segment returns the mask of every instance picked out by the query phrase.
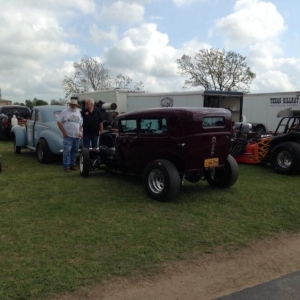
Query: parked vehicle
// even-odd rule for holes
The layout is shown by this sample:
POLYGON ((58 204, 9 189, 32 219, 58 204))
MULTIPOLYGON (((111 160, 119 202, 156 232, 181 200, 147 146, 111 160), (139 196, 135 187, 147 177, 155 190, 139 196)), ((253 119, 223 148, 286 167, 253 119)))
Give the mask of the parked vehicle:
POLYGON ((246 117, 246 123, 249 120, 253 127, 253 130, 258 133, 274 133, 278 124, 277 114, 283 109, 287 109, 300 110, 300 101, 299 103, 300 93, 298 92, 277 92, 275 93, 271 93, 245 94, 243 101, 243 113, 246 117), (261 123, 262 121, 266 124, 264 128, 261 123))
POLYGON ((30 110, 29 108, 25 106, 15 105, 5 105, 0 107, 0 139, 12 139, 13 137, 11 134, 12 123, 11 120, 15 114, 17 121, 20 126, 25 126, 28 118, 29 118, 30 114, 30 110))
POLYGON ((66 106, 44 105, 46 106, 37 106, 32 109, 30 116, 25 127, 17 125, 12 127, 12 132, 14 139, 14 151, 16 154, 20 154, 22 148, 27 148, 36 152, 37 160, 42 163, 51 162, 53 155, 61 154, 63 150, 63 136, 57 125, 57 117, 66 106))
MULTIPOLYGON (((88 92, 73 94, 72 96, 78 97, 79 102, 80 101, 84 101, 85 99, 92 98, 95 102, 114 103, 117 105, 116 110, 118 113, 122 113, 126 112, 127 102, 127 96, 129 93, 133 93, 137 92, 135 90, 123 89, 116 88, 114 89, 107 89, 97 90, 92 92, 88 92)), ((143 91, 139 91, 140 94, 143 91)))
POLYGON ((165 93, 142 93, 128 94, 127 99, 127 112, 133 111, 146 108, 163 107, 206 107, 225 108, 231 111, 232 115, 232 122, 244 122, 245 116, 251 121, 247 121, 252 124, 253 130, 260 134, 267 131, 267 126, 262 121, 263 119, 255 122, 248 118, 244 108, 244 98, 247 96, 240 92, 217 91, 203 90, 199 90, 195 91, 185 91, 165 93))
POLYGON ((251 124, 243 123, 237 129, 236 134, 232 141, 231 155, 238 161, 236 162, 251 164, 266 164, 270 163, 272 167, 277 173, 290 175, 295 174, 300 174, 300 111, 294 111, 290 109, 282 111, 282 117, 273 135, 270 134, 259 136, 251 131, 251 124), (284 111, 288 115, 283 116, 284 111))
POLYGON ((108 131, 102 135, 99 150, 82 148, 80 159, 80 175, 88 178, 90 171, 105 169, 143 176, 144 186, 149 196, 160 201, 167 201, 176 197, 184 179, 191 182, 197 182, 201 180, 205 180, 214 187, 227 188, 233 185, 238 180, 238 166, 234 158, 230 155, 232 118, 230 110, 219 108, 159 108, 155 109, 148 109, 122 114, 117 117, 119 133, 108 131))

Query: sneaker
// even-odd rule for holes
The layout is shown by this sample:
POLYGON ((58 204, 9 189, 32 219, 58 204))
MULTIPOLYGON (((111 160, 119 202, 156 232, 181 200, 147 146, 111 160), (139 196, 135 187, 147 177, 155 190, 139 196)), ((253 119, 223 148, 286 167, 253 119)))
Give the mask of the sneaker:
POLYGON ((70 168, 65 168, 64 171, 67 172, 71 172, 70 168))
POLYGON ((76 171, 78 169, 74 166, 72 166, 71 165, 70 170, 76 171))

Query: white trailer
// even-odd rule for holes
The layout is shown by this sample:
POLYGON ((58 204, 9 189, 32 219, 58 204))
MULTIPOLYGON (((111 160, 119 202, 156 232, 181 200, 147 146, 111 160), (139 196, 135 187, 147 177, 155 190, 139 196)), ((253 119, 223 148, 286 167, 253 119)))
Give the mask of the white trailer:
POLYGON ((245 116, 247 122, 254 123, 263 122, 267 125, 266 131, 273 132, 275 131, 277 127, 280 120, 278 113, 285 109, 299 110, 300 108, 299 104, 300 92, 283 92, 269 93, 247 94, 244 95, 243 106, 243 113, 245 116))
POLYGON ((105 89, 101 90, 98 90, 90 92, 80 93, 71 95, 78 97, 78 100, 84 100, 90 98, 95 100, 95 102, 102 101, 106 103, 113 103, 117 104, 117 106, 116 111, 120 113, 125 112, 126 112, 127 104, 127 95, 128 93, 132 93, 136 92, 134 90, 122 89, 105 89))
POLYGON ((232 120, 236 122, 242 122, 242 113, 243 93, 237 92, 215 91, 211 91, 199 90, 197 91, 185 91, 181 92, 159 93, 145 93, 141 94, 137 93, 127 95, 127 107, 126 112, 130 112, 142 109, 150 108, 165 107, 217 107, 229 109, 232 113, 232 120))

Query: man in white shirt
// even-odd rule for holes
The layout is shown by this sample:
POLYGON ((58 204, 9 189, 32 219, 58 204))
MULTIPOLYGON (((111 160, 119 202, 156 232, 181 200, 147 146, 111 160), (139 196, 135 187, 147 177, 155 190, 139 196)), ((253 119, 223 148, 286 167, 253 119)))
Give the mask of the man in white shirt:
POLYGON ((82 137, 82 119, 80 111, 78 108, 78 101, 76 97, 71 97, 70 102, 66 103, 70 106, 63 110, 57 119, 57 123, 62 133, 64 138, 63 143, 63 167, 65 172, 69 172, 72 170, 76 170, 76 160, 78 152, 79 146, 79 141, 82 137))

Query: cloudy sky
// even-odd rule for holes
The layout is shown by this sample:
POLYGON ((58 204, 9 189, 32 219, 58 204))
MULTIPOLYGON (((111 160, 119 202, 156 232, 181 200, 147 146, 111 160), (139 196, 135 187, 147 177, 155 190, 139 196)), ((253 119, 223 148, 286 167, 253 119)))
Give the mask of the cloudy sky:
POLYGON ((234 51, 247 57, 248 64, 257 75, 251 86, 251 92, 300 91, 300 42, 299 19, 300 4, 299 0, 154 0, 42 0, 0 0, 0 86, 3 98, 19 102, 35 98, 49 101, 65 97, 61 83, 64 77, 73 74, 73 63, 86 55, 99 59, 113 76, 121 73, 132 78, 133 82, 143 81, 145 90, 152 92, 164 92, 181 90, 185 79, 178 71, 176 60, 184 54, 193 55, 204 47, 210 47, 234 51))

